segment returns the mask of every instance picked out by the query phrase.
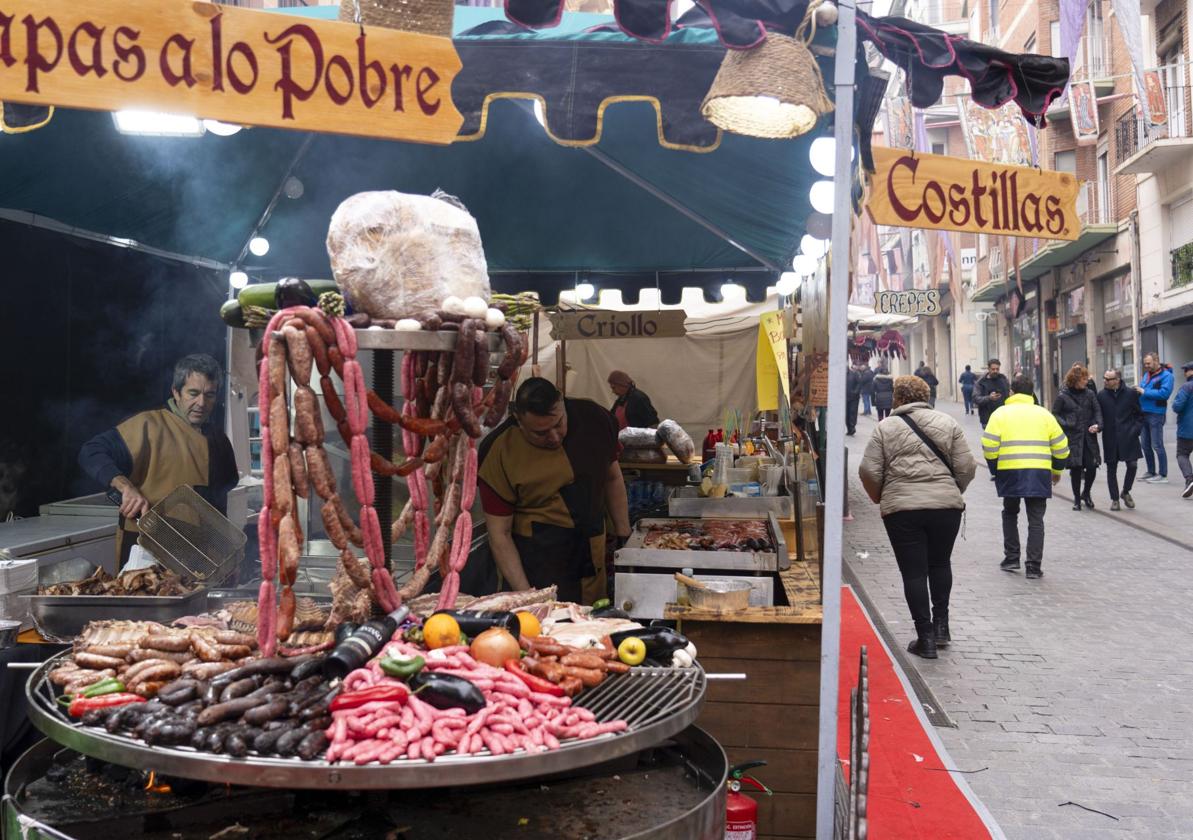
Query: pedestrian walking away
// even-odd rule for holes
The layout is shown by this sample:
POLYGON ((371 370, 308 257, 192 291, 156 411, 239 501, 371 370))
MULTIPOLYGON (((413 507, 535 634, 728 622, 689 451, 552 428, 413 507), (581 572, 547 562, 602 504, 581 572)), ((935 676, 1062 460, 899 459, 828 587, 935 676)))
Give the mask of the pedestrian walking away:
POLYGON ((860 371, 861 395, 863 406, 863 416, 870 416, 872 412, 873 383, 875 375, 875 371, 867 364, 863 365, 860 371))
POLYGON ((1103 376, 1104 388, 1096 395, 1102 414, 1102 444, 1108 488, 1111 501, 1110 510, 1117 511, 1121 510, 1117 468, 1119 462, 1124 462, 1126 467, 1121 496, 1121 503, 1134 510, 1135 504, 1131 492, 1141 454, 1140 433, 1143 422, 1143 414, 1139 405, 1139 394, 1133 389, 1124 387, 1119 370, 1109 369, 1103 376))
POLYGON ((1150 352, 1143 357, 1144 374, 1139 385, 1135 389, 1140 397, 1140 405, 1144 415, 1144 423, 1141 433, 1141 446, 1148 471, 1141 479, 1150 483, 1167 483, 1167 457, 1163 436, 1168 400, 1173 391, 1174 379, 1171 369, 1161 363, 1156 353, 1150 352))
POLYGON ((933 373, 930 367, 925 365, 921 369, 918 375, 929 387, 930 393, 929 406, 935 408, 939 380, 933 373))
POLYGON ((977 380, 974 389, 974 401, 977 405, 980 424, 985 428, 993 412, 1004 404, 1011 391, 1010 384, 1006 376, 1000 373, 1000 361, 996 358, 991 358, 988 363, 986 374, 977 380))
POLYGON ((974 403, 974 386, 978 378, 976 374, 973 373, 970 365, 966 365, 964 371, 961 375, 958 380, 960 384, 964 402, 965 414, 969 415, 973 413, 974 403))
POLYGON ((1090 376, 1087 369, 1080 363, 1074 363, 1066 375, 1065 385, 1054 400, 1052 412, 1068 439, 1069 449, 1068 465, 1074 499, 1073 509, 1081 512, 1083 503, 1086 508, 1094 509, 1091 492, 1100 460, 1097 435, 1102 428, 1103 418, 1100 404, 1090 384, 1090 376))
POLYGON ((874 406, 879 422, 888 416, 892 407, 894 378, 890 374, 884 363, 878 368, 873 381, 873 394, 874 406))
POLYGON ((1004 571, 1019 571, 1021 555, 1017 520, 1021 505, 1026 508, 1028 527, 1026 554, 1026 577, 1037 579, 1043 576, 1044 518, 1047 502, 1067 463, 1069 447, 1067 438, 1053 414, 1034 402, 1034 383, 1028 375, 1018 375, 1011 386, 1012 393, 1003 406, 994 411, 985 427, 982 437, 983 454, 995 480, 998 496, 1003 499, 1002 519, 1004 543, 1004 558, 1000 566, 1004 571))
POLYGON ((847 436, 853 436, 856 432, 859 402, 861 393, 861 378, 858 366, 851 366, 847 371, 846 383, 847 387, 846 400, 846 418, 847 436))
POLYGON ((976 463, 961 426, 949 416, 930 407, 928 385, 918 376, 900 376, 893 382, 893 415, 879 423, 866 448, 858 474, 870 499, 878 505, 903 582, 905 599, 916 628, 916 638, 908 646, 908 651, 925 658, 938 658, 937 648, 950 644, 949 601, 952 584, 951 555, 965 506, 963 494, 975 475, 976 463))
POLYGON ((1186 499, 1193 498, 1193 468, 1190 461, 1190 456, 1193 452, 1193 361, 1183 364, 1182 369, 1186 380, 1173 401, 1173 410, 1178 419, 1177 440, 1177 460, 1184 482, 1182 497, 1186 499))

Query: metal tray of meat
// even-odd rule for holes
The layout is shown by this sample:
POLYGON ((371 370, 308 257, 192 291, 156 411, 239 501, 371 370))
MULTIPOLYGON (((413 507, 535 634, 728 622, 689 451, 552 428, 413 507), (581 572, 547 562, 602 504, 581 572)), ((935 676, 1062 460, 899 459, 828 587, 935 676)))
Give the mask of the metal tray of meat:
POLYGON ((773 551, 747 551, 684 549, 671 549, 647 546, 646 541, 652 527, 674 529, 686 527, 700 530, 721 526, 732 527, 756 520, 697 518, 670 519, 666 518, 646 518, 639 520, 624 547, 615 552, 615 565, 619 567, 636 567, 668 569, 686 568, 746 572, 762 572, 783 570, 790 567, 790 559, 782 530, 773 512, 767 512, 765 516, 765 528, 773 551))
POLYGON ((598 764, 656 745, 689 727, 696 719, 705 699, 707 679, 700 665, 689 668, 636 668, 627 674, 611 675, 600 685, 579 695, 574 705, 590 709, 599 722, 626 720, 628 729, 586 740, 565 739, 558 750, 530 754, 522 750, 496 757, 486 750, 468 755, 445 754, 432 761, 402 758, 388 765, 357 765, 253 755, 239 758, 196 751, 189 747, 150 746, 129 736, 82 725, 68 717, 58 703, 47 675, 67 656, 65 652, 47 660, 32 673, 26 686, 29 719, 48 738, 85 755, 127 767, 211 782, 281 788, 400 789, 449 787, 504 782, 570 771, 598 764))
POLYGON ((184 596, 38 595, 28 596, 30 611, 38 631, 47 639, 70 640, 77 636, 89 622, 104 620, 155 621, 168 624, 178 617, 197 614, 206 611, 207 590, 201 587, 184 596))

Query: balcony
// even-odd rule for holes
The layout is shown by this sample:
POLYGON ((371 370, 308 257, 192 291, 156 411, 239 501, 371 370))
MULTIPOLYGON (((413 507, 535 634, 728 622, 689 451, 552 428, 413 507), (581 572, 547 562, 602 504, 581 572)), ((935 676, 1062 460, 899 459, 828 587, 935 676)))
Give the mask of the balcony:
POLYGON ((1160 125, 1148 125, 1133 112, 1123 115, 1116 123, 1114 132, 1116 159, 1121 162, 1115 169, 1115 174, 1143 174, 1156 172, 1193 158, 1193 121, 1190 114, 1190 91, 1187 85, 1172 85, 1164 88, 1163 92, 1167 121, 1160 125))
POLYGON ((1111 58, 1112 54, 1109 38, 1102 34, 1087 34, 1082 40, 1077 53, 1072 74, 1074 80, 1093 81, 1097 94, 1104 95, 1112 92, 1114 87, 1114 75, 1111 58))

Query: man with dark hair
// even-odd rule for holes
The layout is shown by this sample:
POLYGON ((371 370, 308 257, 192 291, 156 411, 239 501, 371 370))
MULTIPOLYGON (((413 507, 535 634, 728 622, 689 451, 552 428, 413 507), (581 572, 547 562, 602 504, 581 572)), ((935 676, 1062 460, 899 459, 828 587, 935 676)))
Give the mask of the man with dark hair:
POLYGON ((988 363, 987 372, 977 382, 974 388, 973 397, 974 402, 977 406, 980 423, 984 429, 995 410, 1002 406, 1010 394, 1010 385, 1006 376, 1000 373, 1000 361, 996 358, 991 358, 988 363))
POLYGON ((564 398, 551 382, 533 376, 522 383, 514 398, 512 416, 491 432, 478 448, 478 481, 492 555, 506 587, 513 590, 558 586, 558 600, 592 602, 606 595, 605 551, 606 515, 612 520, 614 536, 623 541, 630 533, 626 488, 617 459, 619 451, 617 422, 607 410, 590 400, 564 398))
POLYGON ((217 400, 223 373, 217 361, 207 354, 191 354, 179 360, 174 367, 170 400, 166 407, 140 412, 83 444, 78 460, 82 470, 104 487, 117 491, 121 498, 117 535, 117 564, 123 567, 138 536, 136 520, 180 485, 189 485, 222 513, 226 514, 228 491, 238 483, 239 475, 232 446, 226 435, 210 422, 217 400))
POLYGON ((1010 386, 1012 392, 1003 405, 992 413, 982 435, 983 453, 995 481, 998 494, 1004 501, 1002 517, 1005 556, 999 567, 1005 571, 1014 572, 1020 569, 1020 543, 1017 523, 1021 500, 1026 506, 1028 524, 1026 578, 1038 579, 1043 576, 1041 567, 1044 541, 1044 518, 1047 501, 1067 464, 1069 449, 1067 438, 1053 414, 1034 402, 1034 383, 1028 375, 1017 375, 1010 386))
POLYGON ((1139 385, 1135 387, 1143 414, 1143 424, 1141 434, 1141 446, 1148 471, 1140 480, 1150 483, 1168 483, 1168 470, 1167 455, 1164 442, 1164 429, 1168 400, 1174 390, 1174 376, 1169 366, 1162 364, 1156 352, 1147 352, 1143 358, 1143 375, 1139 385))

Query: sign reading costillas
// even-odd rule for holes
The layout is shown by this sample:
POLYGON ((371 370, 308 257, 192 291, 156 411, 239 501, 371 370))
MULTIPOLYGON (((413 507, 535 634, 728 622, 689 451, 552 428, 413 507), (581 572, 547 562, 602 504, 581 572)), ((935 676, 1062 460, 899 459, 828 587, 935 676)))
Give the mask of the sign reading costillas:
POLYGON ((451 82, 462 66, 450 39, 212 4, 177 0, 0 0, 0 101, 101 110, 150 109, 229 122, 445 144, 453 141, 463 120, 450 98, 451 82))
POLYGON ((1049 239, 1076 240, 1082 223, 1075 208, 1080 185, 1073 174, 876 147, 873 151, 876 167, 867 208, 874 222, 885 225, 1049 239))
POLYGON ((557 340, 578 340, 680 337, 686 335, 685 325, 686 313, 682 310, 664 310, 653 312, 627 312, 604 310, 579 310, 551 313, 552 330, 551 337, 557 340))

